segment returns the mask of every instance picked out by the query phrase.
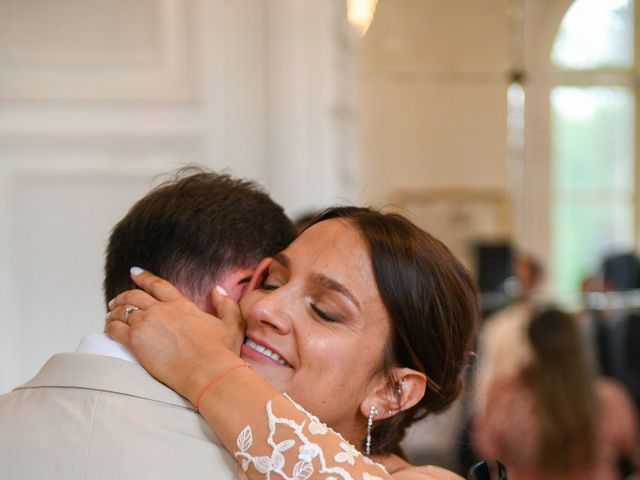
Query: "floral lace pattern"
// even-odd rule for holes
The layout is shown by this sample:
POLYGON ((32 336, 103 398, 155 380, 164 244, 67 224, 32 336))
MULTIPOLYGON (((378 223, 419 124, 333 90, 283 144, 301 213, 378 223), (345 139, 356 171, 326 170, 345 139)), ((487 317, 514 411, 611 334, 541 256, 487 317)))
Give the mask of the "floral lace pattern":
POLYGON ((328 427, 293 401, 285 393, 266 404, 268 433, 261 425, 254 426, 256 432, 266 433, 266 442, 260 442, 255 435, 251 425, 245 426, 236 439, 237 450, 235 454, 244 474, 250 478, 293 480, 307 480, 311 478, 322 478, 328 480, 351 480, 355 479, 378 480, 389 478, 384 468, 363 455, 340 435, 328 427))

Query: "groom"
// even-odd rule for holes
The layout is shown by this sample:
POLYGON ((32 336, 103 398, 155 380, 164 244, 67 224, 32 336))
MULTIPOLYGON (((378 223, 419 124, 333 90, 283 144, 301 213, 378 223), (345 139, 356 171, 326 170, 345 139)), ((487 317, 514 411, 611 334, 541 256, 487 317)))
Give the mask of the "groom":
MULTIPOLYGON (((101 479, 205 480, 235 478, 236 464, 206 424, 187 401, 151 377, 121 345, 100 333, 83 338, 76 352, 54 355, 31 381, 0 398, 0 479, 101 479)), ((129 267, 138 265, 171 281, 203 310, 214 314, 210 293, 219 284, 237 301, 243 293, 255 267, 262 258, 280 252, 294 237, 294 228, 282 209, 254 184, 214 173, 180 171, 176 179, 156 188, 136 203, 112 231, 107 249, 104 288, 107 302, 121 292, 134 287, 129 275, 129 267)))

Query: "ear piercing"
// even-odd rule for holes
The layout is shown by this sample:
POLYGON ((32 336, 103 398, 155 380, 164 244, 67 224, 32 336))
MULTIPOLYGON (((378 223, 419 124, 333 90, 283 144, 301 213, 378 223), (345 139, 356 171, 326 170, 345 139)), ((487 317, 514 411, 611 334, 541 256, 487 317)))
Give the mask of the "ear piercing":
POLYGON ((405 378, 402 378, 398 383, 396 389, 396 394, 398 397, 402 397, 403 387, 405 383, 405 378))
MULTIPOLYGON (((367 421, 367 434, 365 446, 365 451, 367 456, 369 456, 371 451, 372 435, 373 421, 374 417, 384 414, 384 410, 372 405, 369 411, 369 415, 367 421)), ((402 378, 397 384, 395 391, 396 395, 400 398, 402 397, 403 387, 405 383, 405 378, 402 378)))
POLYGON ((373 417, 381 414, 380 410, 374 405, 370 409, 367 424, 366 450, 366 455, 369 456, 371 449, 371 436, 373 421, 373 417))

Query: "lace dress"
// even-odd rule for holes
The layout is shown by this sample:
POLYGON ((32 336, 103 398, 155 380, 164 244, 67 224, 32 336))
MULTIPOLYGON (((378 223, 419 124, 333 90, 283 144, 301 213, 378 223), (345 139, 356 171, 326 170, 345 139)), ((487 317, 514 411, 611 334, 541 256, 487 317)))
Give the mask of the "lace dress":
POLYGON ((380 480, 384 479, 461 480, 459 476, 441 468, 428 466, 414 467, 402 461, 402 466, 389 464, 393 471, 393 476, 382 466, 363 455, 345 439, 299 405, 285 393, 281 393, 250 369, 236 369, 233 374, 224 377, 223 382, 208 390, 199 406, 199 411, 213 429, 224 446, 234 457, 239 465, 238 470, 240 479, 265 480, 305 480, 309 479, 338 480, 380 480))
POLYGON ((373 480, 390 478, 384 467, 371 461, 335 432, 306 411, 284 394, 267 403, 266 408, 266 422, 246 425, 237 436, 234 455, 241 468, 241 477, 247 478, 297 480, 305 480, 313 478, 350 480, 354 479, 373 480))
MULTIPOLYGON (((238 463, 238 476, 241 480, 248 479, 285 480, 309 480, 313 479, 334 480, 383 480, 387 479, 462 480, 459 476, 442 468, 431 466, 414 467, 407 464, 402 470, 396 470, 393 476, 381 465, 364 456, 338 433, 334 431, 305 410, 284 393, 266 403, 266 407, 260 415, 252 409, 246 409, 244 417, 248 417, 239 431, 233 443, 226 441, 224 433, 221 439, 232 453, 238 463)), ((225 417, 226 427, 232 427, 222 431, 233 431, 234 416, 225 417)))

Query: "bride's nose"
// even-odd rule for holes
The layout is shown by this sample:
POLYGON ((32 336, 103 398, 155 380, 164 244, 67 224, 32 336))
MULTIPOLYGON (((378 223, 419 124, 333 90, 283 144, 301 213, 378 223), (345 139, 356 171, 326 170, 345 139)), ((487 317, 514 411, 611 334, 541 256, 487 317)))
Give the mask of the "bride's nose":
POLYGON ((292 323, 291 320, 290 302, 287 302, 284 294, 281 289, 270 292, 251 306, 250 313, 251 320, 265 327, 271 328, 275 330, 280 334, 285 335, 291 332, 292 323))

